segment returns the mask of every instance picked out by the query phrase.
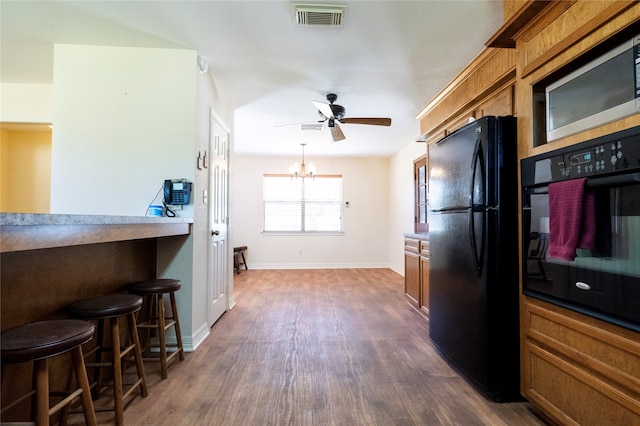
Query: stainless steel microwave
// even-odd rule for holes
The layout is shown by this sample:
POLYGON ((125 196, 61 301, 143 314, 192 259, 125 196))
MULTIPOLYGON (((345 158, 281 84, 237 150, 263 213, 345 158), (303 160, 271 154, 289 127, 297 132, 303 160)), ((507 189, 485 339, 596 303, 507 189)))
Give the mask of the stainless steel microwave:
POLYGON ((640 34, 604 54, 546 87, 546 118, 547 140, 551 141, 590 129, 640 112, 640 34))

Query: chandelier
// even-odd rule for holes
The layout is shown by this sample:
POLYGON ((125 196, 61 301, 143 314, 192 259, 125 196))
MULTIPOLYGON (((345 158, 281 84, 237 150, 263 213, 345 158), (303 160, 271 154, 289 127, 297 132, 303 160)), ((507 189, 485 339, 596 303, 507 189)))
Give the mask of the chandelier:
POLYGON ((305 165, 304 156, 304 148, 306 144, 301 144, 302 148, 302 160, 300 164, 296 163, 292 164, 289 168, 289 173, 292 179, 300 177, 300 178, 304 179, 305 177, 309 177, 314 178, 316 174, 316 170, 315 166, 311 163, 305 165))

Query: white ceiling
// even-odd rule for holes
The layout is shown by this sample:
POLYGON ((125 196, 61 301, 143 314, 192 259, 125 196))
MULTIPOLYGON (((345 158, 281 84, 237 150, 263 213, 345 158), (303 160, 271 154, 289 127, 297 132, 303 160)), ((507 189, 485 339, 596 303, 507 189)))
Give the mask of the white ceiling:
POLYGON ((4 83, 52 83, 53 43, 194 49, 206 60, 210 77, 216 90, 231 103, 235 113, 234 140, 236 153, 250 155, 300 155, 300 143, 307 143, 306 156, 391 156, 419 136, 418 111, 482 50, 485 43, 502 25, 502 2, 497 0, 399 1, 327 1, 313 0, 309 2, 347 5, 344 25, 339 28, 301 27, 293 23, 290 1, 18 1, 0 0, 1 47, 0 80, 4 83), (338 103, 346 108, 346 117, 390 117, 393 121, 390 127, 349 124, 340 125, 347 139, 333 144, 328 129, 302 131, 299 126, 275 126, 318 120, 319 116, 311 100, 324 101, 328 92, 338 93, 338 103))

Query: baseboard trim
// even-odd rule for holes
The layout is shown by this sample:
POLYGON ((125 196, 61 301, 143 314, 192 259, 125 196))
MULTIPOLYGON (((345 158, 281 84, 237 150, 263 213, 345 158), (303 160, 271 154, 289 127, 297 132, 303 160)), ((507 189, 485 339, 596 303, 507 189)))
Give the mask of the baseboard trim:
MULTIPOLYGON (((266 263, 262 264, 258 264, 252 263, 249 268, 258 270, 262 269, 266 270, 273 269, 391 269, 389 264, 372 263, 362 264, 348 264, 332 263, 328 264, 310 263, 290 263, 286 264, 282 263, 274 264, 270 264, 266 263)), ((242 269, 241 273, 245 271, 242 269)))

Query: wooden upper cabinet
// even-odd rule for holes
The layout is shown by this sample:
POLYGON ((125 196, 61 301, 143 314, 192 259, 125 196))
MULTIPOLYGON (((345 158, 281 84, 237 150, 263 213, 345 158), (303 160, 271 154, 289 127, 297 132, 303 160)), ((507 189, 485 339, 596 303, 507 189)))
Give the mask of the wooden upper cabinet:
POLYGON ((516 70, 515 49, 486 48, 442 90, 438 95, 421 110, 418 115, 422 137, 427 143, 433 143, 468 123, 470 119, 475 119, 488 115, 514 115, 513 88, 516 76, 516 70))
POLYGON ((595 138, 628 128, 640 125, 640 114, 628 117, 559 139, 548 144, 546 137, 544 88, 549 84, 567 74, 592 57, 595 50, 602 49, 615 42, 617 38, 627 34, 631 37, 639 32, 638 23, 640 19, 640 2, 624 0, 612 1, 603 0, 599 1, 576 0, 574 1, 550 2, 537 16, 525 25, 514 35, 516 44, 518 78, 515 89, 515 108, 518 112, 518 139, 520 158, 527 157, 595 138))

